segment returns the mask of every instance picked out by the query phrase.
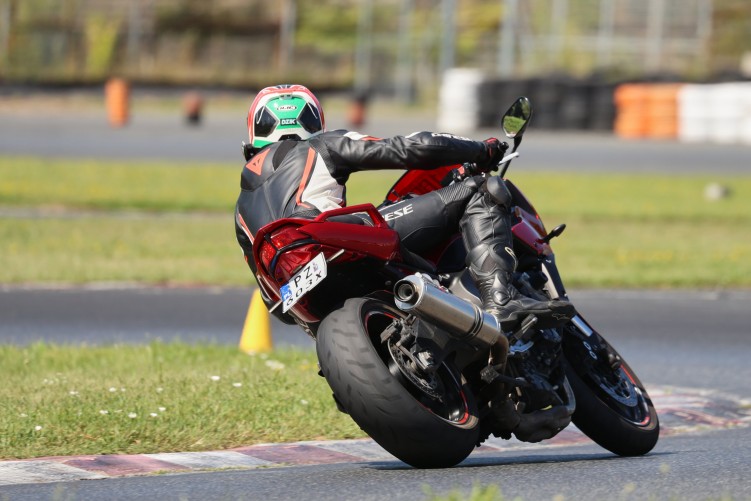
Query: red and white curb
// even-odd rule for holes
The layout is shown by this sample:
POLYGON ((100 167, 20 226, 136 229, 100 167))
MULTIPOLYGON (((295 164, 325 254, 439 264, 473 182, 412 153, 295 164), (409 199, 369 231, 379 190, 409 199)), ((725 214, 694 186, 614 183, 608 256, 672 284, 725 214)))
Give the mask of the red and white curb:
MULTIPOLYGON (((63 482, 88 479, 98 479, 158 473, 201 471, 216 469, 246 469, 306 465, 397 460, 370 439, 335 441, 312 441, 278 444, 262 444, 223 451, 126 455, 90 455, 67 457, 52 457, 23 460, 0 461, 0 486, 34 483, 63 482)), ((656 387, 649 390, 660 417, 662 436, 747 426, 751 425, 751 401, 708 390, 662 387, 656 387)), ((472 454, 496 454, 515 450, 565 446, 593 443, 572 425, 550 440, 537 444, 490 438, 472 454)))

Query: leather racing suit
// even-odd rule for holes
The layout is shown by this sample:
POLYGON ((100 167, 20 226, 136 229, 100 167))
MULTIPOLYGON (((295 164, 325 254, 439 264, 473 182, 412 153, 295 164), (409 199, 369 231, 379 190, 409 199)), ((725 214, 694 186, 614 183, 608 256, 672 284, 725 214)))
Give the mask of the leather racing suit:
MULTIPOLYGON (((486 143, 443 133, 422 132, 382 139, 343 130, 336 130, 322 133, 306 141, 283 140, 264 147, 248 161, 242 171, 241 192, 236 205, 235 223, 237 237, 250 267, 255 272, 252 254, 253 237, 261 227, 280 218, 293 217, 313 218, 323 211, 346 206, 346 182, 351 174, 358 171, 392 169, 431 169, 468 162, 486 165, 494 158, 486 143)), ((379 208, 389 225, 397 231, 405 247, 416 254, 428 249, 456 230, 468 200, 477 192, 482 178, 468 180, 415 198, 379 208)), ((350 221, 359 224, 370 224, 362 219, 349 217, 350 221)))

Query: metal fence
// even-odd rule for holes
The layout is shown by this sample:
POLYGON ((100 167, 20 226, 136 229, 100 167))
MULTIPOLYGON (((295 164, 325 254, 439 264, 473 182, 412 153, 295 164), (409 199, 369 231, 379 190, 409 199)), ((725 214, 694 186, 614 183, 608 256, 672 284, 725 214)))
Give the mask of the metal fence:
POLYGON ((301 81, 323 89, 351 87, 395 92, 408 99, 419 89, 437 89, 444 71, 452 67, 473 67, 504 78, 534 78, 558 72, 579 77, 598 73, 612 79, 662 72, 701 78, 739 63, 738 53, 718 54, 717 36, 735 31, 748 43, 747 29, 751 8, 746 0, 421 0, 215 0, 211 2, 200 0, 0 0, 0 82, 94 83, 115 74, 140 82, 254 87, 280 81, 301 81), (722 33, 712 29, 719 18, 723 22, 722 33))

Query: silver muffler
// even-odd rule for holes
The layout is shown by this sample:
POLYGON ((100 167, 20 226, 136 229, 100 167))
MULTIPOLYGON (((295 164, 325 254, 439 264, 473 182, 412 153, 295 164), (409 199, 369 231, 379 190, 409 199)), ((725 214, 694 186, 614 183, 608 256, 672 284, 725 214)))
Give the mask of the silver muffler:
POLYGON ((474 304, 454 295, 437 285, 429 278, 418 273, 406 277, 396 283, 394 290, 396 306, 401 310, 415 315, 448 332, 455 337, 471 344, 486 347, 490 347, 507 340, 501 333, 500 325, 497 319, 474 304))

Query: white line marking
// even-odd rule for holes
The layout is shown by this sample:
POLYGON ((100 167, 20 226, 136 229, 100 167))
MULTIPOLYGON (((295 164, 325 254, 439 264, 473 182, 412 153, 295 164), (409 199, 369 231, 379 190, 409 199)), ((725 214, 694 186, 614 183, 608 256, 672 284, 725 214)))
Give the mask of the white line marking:
POLYGON ((213 468, 223 468, 240 467, 245 468, 269 465, 273 465, 274 463, 240 453, 231 451, 216 451, 214 452, 172 453, 145 454, 146 457, 186 467, 198 469, 213 468))
POLYGON ((88 471, 66 465, 58 462, 46 460, 33 460, 31 461, 16 461, 0 462, 0 485, 8 485, 36 483, 63 482, 86 479, 98 479, 109 478, 105 475, 88 471))

